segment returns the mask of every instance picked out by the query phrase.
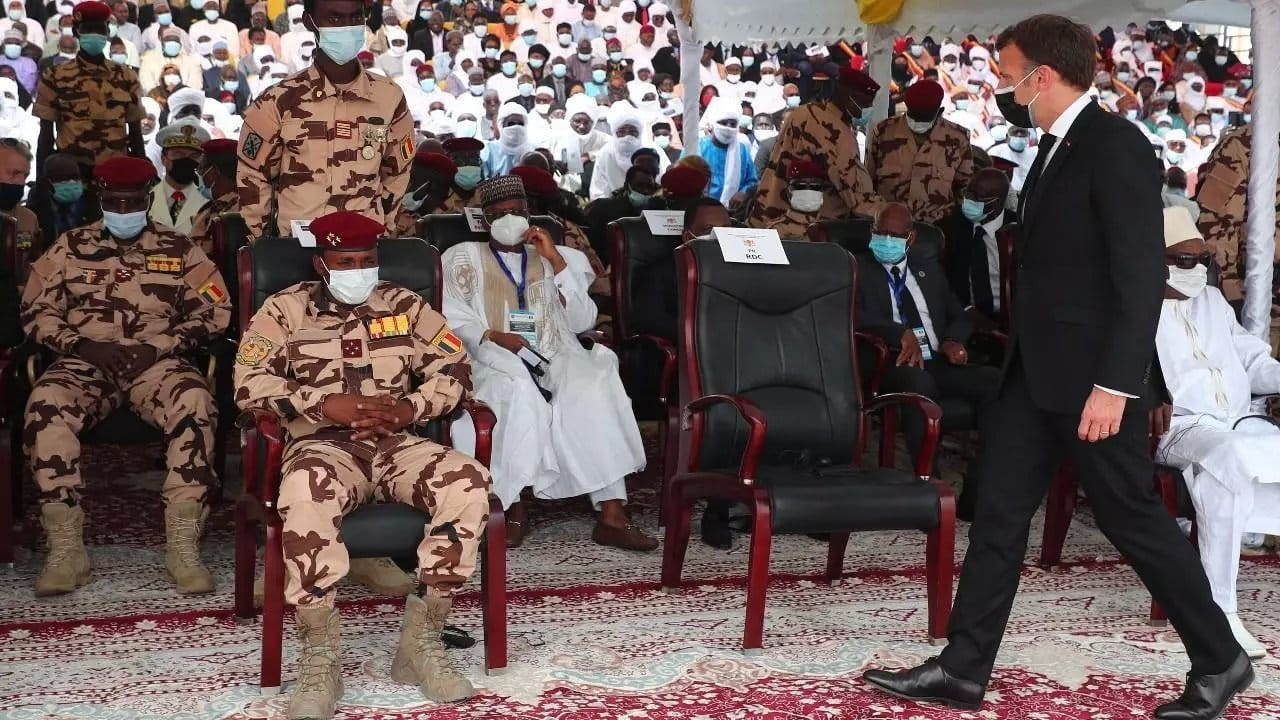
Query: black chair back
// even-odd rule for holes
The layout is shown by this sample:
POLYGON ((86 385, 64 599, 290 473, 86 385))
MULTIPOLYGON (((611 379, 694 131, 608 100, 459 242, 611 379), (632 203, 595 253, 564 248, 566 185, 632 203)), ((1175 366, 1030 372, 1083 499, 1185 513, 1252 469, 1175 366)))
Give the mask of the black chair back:
MULTIPOLYGON (((211 258, 218 267, 227 285, 231 307, 236 308, 240 307, 239 286, 236 276, 237 272, 237 256, 239 249, 249 243, 249 231, 241 215, 236 212, 226 212, 210 220, 208 233, 212 240, 211 258)), ((239 318, 238 313, 233 316, 228 332, 228 337, 239 338, 238 325, 239 318)))
POLYGON ((615 307, 614 318, 614 337, 620 339, 636 335, 653 335, 675 342, 677 327, 675 287, 676 266, 674 250, 683 240, 677 236, 653 236, 644 217, 617 219, 608 225, 611 249, 611 277, 615 307))
MULTIPOLYGON (((839 245, 851 253, 860 253, 868 250, 874 222, 872 218, 855 218, 821 221, 810 226, 810 239, 821 242, 827 242, 839 245)), ((940 262, 944 244, 944 235, 937 226, 924 222, 914 222, 917 235, 912 251, 924 258, 940 262)))
MULTIPOLYGON (((420 221, 418 227, 422 237, 442 254, 455 245, 470 241, 487 242, 489 238, 486 232, 472 232, 464 214, 458 213, 445 213, 425 216, 420 221)), ((555 218, 543 215, 530 217, 530 224, 547 229, 556 245, 563 244, 564 234, 563 227, 555 218)))
MULTIPOLYGON (((851 464, 860 429, 861 399, 854 345, 856 262, 848 252, 833 243, 783 242, 790 264, 784 266, 726 263, 716 241, 693 241, 676 250, 680 281, 681 404, 711 394, 736 394, 755 402, 766 415, 768 426, 762 464, 791 464, 784 452, 807 448, 815 459, 825 458, 836 464, 851 464)), ((718 404, 706 412, 697 467, 706 470, 737 466, 747 443, 747 426, 732 407, 718 404)))

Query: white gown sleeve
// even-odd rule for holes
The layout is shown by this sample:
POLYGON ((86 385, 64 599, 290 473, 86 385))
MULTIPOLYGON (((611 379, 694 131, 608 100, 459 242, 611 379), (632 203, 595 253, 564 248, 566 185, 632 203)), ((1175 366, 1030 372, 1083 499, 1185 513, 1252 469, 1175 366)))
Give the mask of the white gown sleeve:
POLYGON ((1222 296, 1218 293, 1214 303, 1223 321, 1231 324, 1231 340, 1249 378, 1251 393, 1257 395, 1280 394, 1280 363, 1272 357, 1269 343, 1247 332, 1236 319, 1234 312, 1222 296))
POLYGON ((472 307, 462 295, 456 283, 451 281, 451 274, 448 270, 453 264, 453 260, 458 253, 467 251, 464 243, 449 249, 442 258, 442 265, 445 269, 443 294, 442 311, 451 330, 461 338, 469 354, 476 355, 487 327, 487 320, 472 307))
POLYGON ((598 308, 587 292, 595 276, 586 257, 580 250, 564 247, 558 247, 559 252, 566 262, 566 267, 554 277, 556 286, 564 300, 564 308, 566 322, 570 331, 576 334, 592 329, 596 323, 598 308))

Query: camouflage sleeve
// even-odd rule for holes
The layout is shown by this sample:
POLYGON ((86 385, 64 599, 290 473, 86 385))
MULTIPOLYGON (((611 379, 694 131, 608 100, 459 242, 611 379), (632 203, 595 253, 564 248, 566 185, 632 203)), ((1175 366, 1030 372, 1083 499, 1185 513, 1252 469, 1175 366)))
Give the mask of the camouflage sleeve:
POLYGON ((39 343, 61 354, 72 354, 76 342, 81 339, 79 332, 67 320, 67 298, 65 282, 65 274, 67 259, 67 241, 65 236, 58 239, 33 265, 24 290, 22 300, 22 319, 25 332, 39 343))
POLYGON ((261 97, 246 110, 238 148, 237 181, 240 212, 247 226, 250 238, 257 239, 264 232, 265 224, 274 200, 274 185, 279 175, 283 152, 279 131, 280 118, 273 94, 269 93, 265 97, 261 97))
POLYGON ((156 347, 159 357, 181 354, 196 347, 211 337, 224 332, 228 326, 231 314, 231 308, 225 283, 216 266, 199 247, 192 243, 184 257, 184 285, 179 318, 167 333, 158 335, 147 340, 148 344, 156 347))
POLYGON ((951 165, 955 170, 952 191, 952 202, 958 205, 965 189, 974 172, 972 146, 965 131, 961 130, 956 134, 954 155, 951 159, 951 165))
POLYGON ((126 122, 137 122, 142 120, 146 114, 141 104, 140 100, 143 95, 137 73, 133 69, 126 66, 124 69, 124 77, 127 89, 133 100, 126 112, 126 122))
POLYGON ((56 122, 60 119, 57 107, 57 89, 54 82, 54 72, 55 66, 51 65, 41 73, 38 83, 35 98, 31 110, 32 114, 38 119, 56 122))
POLYGON ((408 188, 410 166, 416 150, 414 125, 412 117, 408 111, 406 102, 397 87, 398 102, 390 128, 390 141, 396 143, 384 156, 381 166, 382 208, 388 230, 394 232, 395 220, 394 209, 408 188))
POLYGON ((304 415, 316 422, 323 422, 322 405, 329 392, 303 386, 289 376, 288 350, 289 324, 285 310, 287 304, 294 301, 292 297, 277 295, 270 297, 255 314, 244 334, 237 353, 233 370, 234 398, 237 406, 244 410, 264 409, 289 419, 304 415))
POLYGON ((416 297, 416 312, 413 316, 413 336, 415 347, 413 371, 423 382, 408 398, 414 407, 417 419, 422 422, 451 412, 472 390, 471 365, 461 339, 448 328, 444 316, 416 297))

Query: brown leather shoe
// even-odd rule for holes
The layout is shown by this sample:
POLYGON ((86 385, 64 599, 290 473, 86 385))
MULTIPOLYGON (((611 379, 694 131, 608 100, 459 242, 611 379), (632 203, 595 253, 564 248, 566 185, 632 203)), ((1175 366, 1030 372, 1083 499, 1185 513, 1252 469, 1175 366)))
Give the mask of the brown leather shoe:
POLYGON ((649 536, 634 525, 629 524, 621 528, 597 522, 592 533, 592 540, 597 544, 614 547, 626 550, 646 552, 656 550, 660 544, 657 539, 649 536))
POLYGON ((519 548, 523 543, 527 534, 527 530, 522 522, 507 520, 505 524, 506 532, 506 547, 509 549, 519 548))

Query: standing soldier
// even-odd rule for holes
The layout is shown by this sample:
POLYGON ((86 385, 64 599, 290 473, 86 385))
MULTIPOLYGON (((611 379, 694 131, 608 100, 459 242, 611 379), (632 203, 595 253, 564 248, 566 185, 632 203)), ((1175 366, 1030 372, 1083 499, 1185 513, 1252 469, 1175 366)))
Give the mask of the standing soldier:
POLYGON ((154 166, 142 158, 114 157, 96 165, 94 175, 99 187, 104 219, 66 232, 34 265, 23 296, 23 321, 29 336, 61 357, 37 380, 26 406, 24 440, 36 484, 42 493, 42 519, 50 550, 36 584, 37 596, 68 593, 89 581, 90 562, 82 540, 84 513, 80 505, 79 434, 124 404, 165 434, 168 472, 162 489, 167 535, 166 568, 181 594, 212 592, 213 579, 200 561, 198 540, 209 510, 204 503, 211 476, 216 406, 204 377, 184 356, 227 328, 231 312, 224 281, 211 261, 191 240, 168 227, 148 222, 150 190, 157 178, 154 166))
POLYGON ((869 120, 870 107, 880 87, 868 74, 849 68, 841 68, 831 100, 802 105, 788 116, 760 182, 750 219, 752 227, 764 227, 786 215, 791 208, 785 194, 789 184, 784 171, 795 160, 813 161, 826 168, 832 199, 825 203, 817 219, 824 220, 858 215, 873 216, 881 203, 860 157, 857 130, 869 120))
POLYGON ((32 110, 41 123, 38 151, 38 172, 43 173, 43 159, 54 152, 56 123, 56 148, 60 151, 80 150, 97 162, 116 155, 145 156, 141 123, 145 114, 140 101, 142 95, 137 75, 132 68, 104 57, 111 9, 104 2, 88 1, 75 5, 73 29, 79 40, 79 51, 73 60, 48 66, 42 72, 32 110))
POLYGON ((366 6, 362 0, 304 0, 303 26, 317 34, 319 51, 312 66, 286 78, 264 92, 246 111, 239 139, 238 187, 241 211, 253 239, 274 233, 290 234, 292 221, 305 221, 335 210, 358 212, 380 221, 390 229, 394 224, 394 209, 407 187, 410 164, 415 152, 413 123, 400 87, 388 78, 367 73, 355 57, 364 44, 366 6))
MULTIPOLYGON (((203 155, 197 178, 199 192, 206 201, 193 218, 191 236, 207 254, 212 251, 213 241, 210 225, 211 221, 228 212, 235 212, 238 207, 238 196, 236 184, 237 146, 235 139, 212 139, 201 144, 203 155)), ((218 257, 215 262, 224 259, 218 257)))
POLYGON ((289 703, 287 718, 331 718, 342 690, 335 584, 347 573, 349 559, 341 537, 341 519, 363 501, 403 502, 430 514, 431 519, 418 550, 420 590, 406 598, 406 616, 390 676, 399 683, 416 684, 427 698, 438 703, 462 700, 474 694, 470 682, 450 665, 440 638, 453 593, 473 573, 488 506, 489 474, 475 459, 405 431, 409 426, 449 414, 471 391, 471 367, 461 341, 447 328, 444 317, 416 293, 378 280, 377 240, 383 224, 353 212, 337 212, 315 219, 309 227, 318 240, 313 266, 321 281, 304 282, 273 295, 255 315, 240 346, 235 365, 236 402, 244 409, 264 409, 281 416, 291 440, 285 450, 278 502, 283 524, 287 601, 295 606, 302 651, 297 685, 289 703))
POLYGON ((916 220, 936 224, 943 220, 958 206, 960 197, 973 173, 972 151, 967 129, 939 117, 943 98, 942 85, 932 81, 921 81, 910 86, 904 94, 907 114, 886 119, 876 126, 867 144, 866 166, 878 194, 887 201, 903 203, 916 220))

